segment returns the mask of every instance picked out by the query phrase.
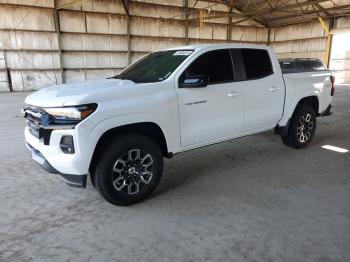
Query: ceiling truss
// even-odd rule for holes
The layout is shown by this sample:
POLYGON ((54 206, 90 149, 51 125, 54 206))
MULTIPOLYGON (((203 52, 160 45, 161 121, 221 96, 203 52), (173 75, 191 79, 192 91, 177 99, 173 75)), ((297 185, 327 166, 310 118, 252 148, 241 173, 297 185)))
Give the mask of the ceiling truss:
MULTIPOLYGON (((225 14, 218 14, 208 15, 205 19, 206 21, 225 17, 236 18, 237 21, 230 23, 233 24, 238 24, 245 21, 252 20, 267 28, 272 28, 278 26, 310 21, 318 17, 322 17, 324 19, 328 19, 342 15, 350 15, 350 4, 337 4, 337 0, 256 0, 211 0, 209 1, 205 1, 215 4, 224 4, 229 6, 231 10, 225 14)), ((196 17, 195 18, 191 18, 188 20, 197 20, 201 18, 196 17)))

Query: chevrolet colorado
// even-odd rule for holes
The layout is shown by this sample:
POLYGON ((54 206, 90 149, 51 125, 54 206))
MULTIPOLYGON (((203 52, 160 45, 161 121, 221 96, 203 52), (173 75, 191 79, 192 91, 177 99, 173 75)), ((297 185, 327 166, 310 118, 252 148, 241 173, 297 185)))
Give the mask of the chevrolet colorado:
POLYGON ((280 65, 271 48, 266 46, 243 44, 222 44, 185 46, 155 52, 145 56, 125 69, 118 75, 109 79, 58 85, 42 89, 29 95, 25 100, 27 107, 23 110, 27 125, 25 129, 26 146, 32 151, 32 158, 50 173, 55 173, 69 185, 77 187, 85 187, 88 174, 94 186, 107 201, 117 205, 129 205, 143 200, 154 191, 160 180, 163 169, 163 157, 171 158, 174 154, 220 142, 260 132, 274 128, 276 134, 280 135, 284 144, 296 148, 306 147, 311 141, 316 131, 316 117, 330 114, 332 99, 334 92, 334 79, 330 71, 324 70, 309 72, 282 74, 280 65))

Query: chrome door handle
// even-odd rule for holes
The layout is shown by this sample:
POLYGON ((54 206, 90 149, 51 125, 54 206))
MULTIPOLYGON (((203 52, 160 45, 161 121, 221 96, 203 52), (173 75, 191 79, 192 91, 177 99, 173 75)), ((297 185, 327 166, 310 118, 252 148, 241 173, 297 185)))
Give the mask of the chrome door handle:
POLYGON ((227 96, 232 97, 236 97, 242 95, 240 93, 233 91, 227 94, 229 95, 227 96))
POLYGON ((268 89, 269 91, 274 92, 281 89, 280 87, 272 87, 268 89))

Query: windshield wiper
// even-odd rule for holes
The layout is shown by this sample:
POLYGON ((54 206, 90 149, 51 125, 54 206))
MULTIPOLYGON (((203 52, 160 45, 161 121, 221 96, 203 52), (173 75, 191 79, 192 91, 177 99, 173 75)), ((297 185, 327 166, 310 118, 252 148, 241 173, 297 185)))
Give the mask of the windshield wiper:
POLYGON ((119 75, 115 75, 115 76, 105 78, 108 79, 123 79, 121 78, 120 77, 119 75))

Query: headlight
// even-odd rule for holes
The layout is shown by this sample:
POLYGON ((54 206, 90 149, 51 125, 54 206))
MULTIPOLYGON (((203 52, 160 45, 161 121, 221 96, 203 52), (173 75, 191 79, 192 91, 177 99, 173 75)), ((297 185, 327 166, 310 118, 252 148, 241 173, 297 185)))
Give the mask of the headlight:
POLYGON ((72 122, 78 122, 86 118, 90 115, 96 110, 97 106, 97 104, 87 104, 89 105, 85 105, 70 107, 64 107, 50 108, 46 108, 44 109, 50 116, 54 118, 54 122, 58 123, 57 124, 61 123, 72 122))

